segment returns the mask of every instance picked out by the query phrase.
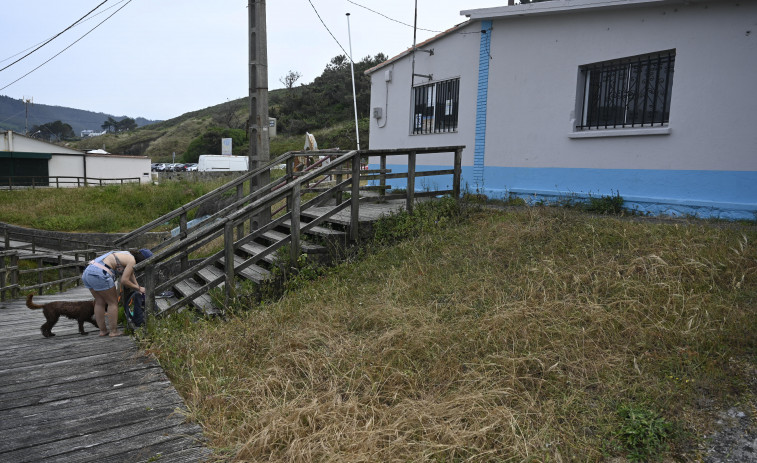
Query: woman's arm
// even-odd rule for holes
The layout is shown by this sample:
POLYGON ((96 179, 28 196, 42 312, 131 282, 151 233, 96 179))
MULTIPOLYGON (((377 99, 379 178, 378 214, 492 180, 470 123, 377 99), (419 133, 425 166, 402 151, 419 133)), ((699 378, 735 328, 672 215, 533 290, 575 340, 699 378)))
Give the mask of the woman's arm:
POLYGON ((129 254, 129 257, 125 259, 120 259, 123 261, 127 261, 126 266, 122 274, 121 279, 121 284, 129 287, 141 293, 145 293, 145 288, 140 286, 137 281, 134 272, 134 266, 136 263, 134 257, 129 254))

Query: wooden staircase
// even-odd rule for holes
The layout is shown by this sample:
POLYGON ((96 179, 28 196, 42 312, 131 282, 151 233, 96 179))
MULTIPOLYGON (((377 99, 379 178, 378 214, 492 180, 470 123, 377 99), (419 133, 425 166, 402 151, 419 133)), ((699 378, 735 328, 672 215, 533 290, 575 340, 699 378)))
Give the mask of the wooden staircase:
POLYGON ((325 265, 338 259, 346 248, 359 242, 360 230, 385 214, 404 209, 411 210, 417 197, 460 194, 460 160, 463 146, 412 150, 290 152, 119 239, 116 244, 120 248, 127 248, 146 233, 160 228, 170 221, 179 221, 179 233, 152 248, 154 256, 134 267, 142 281, 146 281, 146 307, 148 315, 162 316, 190 308, 211 316, 222 313, 227 299, 235 295, 241 283, 245 280, 258 287, 270 280, 275 267, 300 262, 302 258, 325 265), (418 153, 453 153, 453 168, 416 173, 415 159, 418 153), (450 174, 454 180, 452 189, 415 192, 415 177, 450 174), (199 207, 226 197, 227 205, 192 228, 186 226, 199 207), (275 169, 285 165, 285 175, 245 195, 245 184, 265 173, 275 177, 275 169), (408 173, 393 174, 386 168, 386 156, 407 156, 408 173), (370 156, 377 156, 382 167, 376 170, 365 170, 360 160, 370 156), (406 187, 402 194, 393 194, 387 180, 406 179, 406 187), (304 158, 320 158, 304 171, 295 171, 295 161, 304 158), (215 300, 209 293, 217 287, 215 300))

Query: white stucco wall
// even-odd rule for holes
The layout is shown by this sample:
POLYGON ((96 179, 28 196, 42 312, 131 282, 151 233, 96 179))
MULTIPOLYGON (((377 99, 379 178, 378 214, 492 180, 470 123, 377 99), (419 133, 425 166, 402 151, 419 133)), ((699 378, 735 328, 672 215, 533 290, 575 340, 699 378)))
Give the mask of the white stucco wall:
POLYGON ((493 196, 517 195, 554 197, 604 195, 617 191, 645 212, 748 218, 757 218, 757 136, 752 116, 757 110, 757 93, 753 89, 757 66, 757 1, 595 0, 562 0, 535 4, 472 11, 474 20, 461 31, 439 38, 425 48, 434 48, 434 56, 416 53, 416 73, 433 75, 440 80, 458 76, 461 83, 459 125, 456 134, 411 135, 410 55, 373 71, 371 107, 384 107, 384 120, 371 119, 370 148, 402 148, 423 146, 466 145, 463 157, 463 184, 493 196), (574 119, 581 118, 579 100, 583 94, 580 66, 672 49, 676 52, 669 125, 663 129, 628 130, 577 132, 574 119), (484 133, 484 176, 473 174, 477 116, 482 121, 481 108, 476 109, 482 19, 494 21, 492 26, 484 133), (384 70, 394 70, 387 99, 384 70))
MULTIPOLYGON (((479 24, 472 24, 458 31, 422 47, 426 49, 434 48, 434 56, 424 52, 415 52, 415 74, 433 75, 433 80, 429 81, 422 77, 415 77, 415 85, 460 78, 460 88, 457 132, 434 134, 412 135, 412 119, 413 105, 411 85, 412 56, 401 59, 381 69, 372 75, 371 84, 371 116, 375 107, 382 108, 383 118, 379 120, 371 117, 370 127, 370 149, 382 149, 416 147, 465 145, 470 148, 464 151, 463 164, 473 162, 473 147, 475 131, 476 100, 478 76, 478 54, 480 28, 479 24), (390 82, 385 82, 385 73, 388 69, 393 76, 390 82)), ((419 164, 439 164, 432 155, 419 156, 419 164)), ((444 155, 444 161, 449 162, 451 158, 444 155)))
POLYGON ((494 22, 488 108, 486 164, 493 166, 532 167, 566 167, 721 170, 757 170, 757 136, 752 118, 757 100, 752 89, 757 68, 757 3, 724 1, 682 5, 508 18, 494 22), (569 138, 576 108, 578 69, 581 65, 659 51, 675 48, 676 56, 670 113, 670 135, 579 139, 569 138))
POLYGON ((64 147, 32 138, 13 132, 0 132, 0 151, 32 152, 35 153, 81 153, 81 151, 64 147))

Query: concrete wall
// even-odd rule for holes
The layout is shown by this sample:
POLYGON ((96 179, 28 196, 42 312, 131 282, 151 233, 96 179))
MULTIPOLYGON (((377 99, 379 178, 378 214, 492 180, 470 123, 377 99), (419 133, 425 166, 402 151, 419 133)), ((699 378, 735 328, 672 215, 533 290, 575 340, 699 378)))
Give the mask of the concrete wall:
MULTIPOLYGON (((141 184, 151 182, 150 165, 150 159, 145 157, 109 155, 62 155, 54 154, 49 162, 49 176, 58 176, 84 177, 86 164, 86 177, 90 179, 118 179, 139 178, 141 184)), ((109 183, 117 183, 119 180, 114 180, 109 183)), ((67 186, 76 186, 76 184, 67 184, 67 186)))
MULTIPOLYGON (((757 110, 757 93, 752 90, 757 68, 757 2, 655 2, 644 7, 603 9, 493 18, 487 91, 484 108, 473 108, 479 65, 481 34, 452 34, 434 43, 435 55, 416 54, 416 72, 426 74, 425 61, 441 58, 435 69, 441 80, 458 68, 461 78, 459 133, 410 136, 409 57, 393 63, 393 81, 389 88, 386 126, 381 128, 375 119, 371 121, 371 148, 387 148, 467 144, 463 159, 464 183, 491 196, 554 197, 621 194, 631 205, 648 212, 753 219, 757 213, 757 135, 751 115, 757 110), (575 118, 582 92, 580 65, 670 49, 677 50, 668 128, 657 129, 575 132, 575 118), (483 178, 475 178, 473 158, 476 116, 480 122, 484 114, 483 178)), ((384 68, 372 74, 372 107, 382 105, 384 68)), ((476 20, 464 32, 480 31, 482 22, 476 20)))

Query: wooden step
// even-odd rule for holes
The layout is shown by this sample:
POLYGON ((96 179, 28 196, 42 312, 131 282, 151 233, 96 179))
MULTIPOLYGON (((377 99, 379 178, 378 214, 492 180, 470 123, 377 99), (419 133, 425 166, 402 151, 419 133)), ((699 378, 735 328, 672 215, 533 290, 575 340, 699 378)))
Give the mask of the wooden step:
MULTIPOLYGON (((312 254, 327 253, 328 251, 326 247, 320 245, 309 243, 302 240, 300 241, 302 252, 312 254)), ((273 230, 263 233, 262 238, 271 243, 277 242, 287 238, 290 235, 273 230)))
POLYGON ((166 311, 169 307, 179 301, 179 299, 175 297, 168 298, 156 298, 155 303, 158 313, 162 313, 166 311))
MULTIPOLYGON (((254 256, 259 254, 265 250, 267 246, 254 242, 250 242, 241 246, 238 248, 245 252, 250 256, 254 256)), ((275 252, 262 258, 263 261, 269 264, 274 264, 276 259, 275 252)))
MULTIPOLYGON (((268 280, 271 275, 269 271, 254 264, 253 264, 236 273, 257 284, 260 284, 268 280)), ((247 259, 234 255, 234 264, 235 268, 239 267, 247 259)), ((225 258, 221 258, 219 261, 221 265, 225 265, 225 258)))
POLYGON ((220 277, 224 276, 224 272, 219 268, 213 265, 209 265, 201 269, 196 272, 196 275, 200 278, 206 283, 209 283, 219 278, 220 277))
MULTIPOLYGON (((194 298, 191 303, 193 305, 204 313, 210 315, 216 314, 221 311, 215 307, 210 297, 206 292, 194 298)), ((174 287, 178 292, 180 294, 185 297, 193 293, 202 286, 202 285, 190 279, 188 279, 177 283, 174 287)))
MULTIPOLYGON (((307 233, 316 236, 329 239, 329 238, 333 239, 334 238, 344 239, 347 235, 344 231, 336 230, 320 226, 314 226, 308 229, 307 233)), ((287 220, 282 224, 287 227, 291 227, 291 220, 287 220)), ((307 222, 302 222, 301 227, 307 226, 307 222)))

